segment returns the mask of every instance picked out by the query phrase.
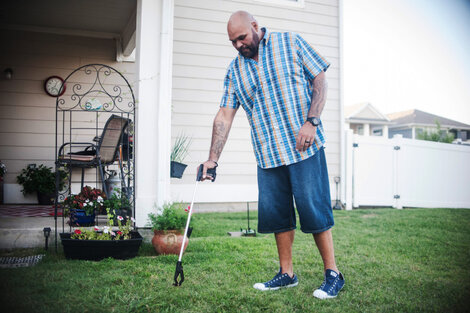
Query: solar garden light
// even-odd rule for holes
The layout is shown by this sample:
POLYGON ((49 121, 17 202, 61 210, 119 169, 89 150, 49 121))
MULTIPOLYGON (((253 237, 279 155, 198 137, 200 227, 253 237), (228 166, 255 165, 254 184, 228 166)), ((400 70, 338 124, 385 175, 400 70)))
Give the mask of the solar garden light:
POLYGON ((342 179, 338 176, 334 177, 334 179, 336 186, 336 196, 335 205, 333 207, 334 210, 341 210, 342 208, 338 196, 339 198, 339 184, 341 180, 342 179))
POLYGON ((43 230, 45 238, 45 250, 48 250, 48 239, 50 235, 51 231, 51 228, 49 227, 45 227, 43 230))

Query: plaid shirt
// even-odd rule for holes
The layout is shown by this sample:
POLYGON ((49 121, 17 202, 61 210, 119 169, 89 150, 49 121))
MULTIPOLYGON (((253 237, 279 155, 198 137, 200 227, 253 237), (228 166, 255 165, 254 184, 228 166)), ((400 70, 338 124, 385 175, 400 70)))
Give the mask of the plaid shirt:
POLYGON ((236 109, 241 105, 244 109, 251 127, 251 139, 258 165, 262 168, 271 168, 295 163, 306 159, 314 155, 325 144, 325 138, 322 123, 317 128, 314 143, 304 153, 296 150, 296 137, 300 129, 306 120, 312 97, 312 82, 314 77, 329 67, 329 63, 322 57, 298 34, 290 33, 269 32, 264 28, 265 34, 259 45, 258 62, 250 58, 246 58, 239 54, 231 63, 228 68, 224 83, 224 93, 220 106, 236 109))

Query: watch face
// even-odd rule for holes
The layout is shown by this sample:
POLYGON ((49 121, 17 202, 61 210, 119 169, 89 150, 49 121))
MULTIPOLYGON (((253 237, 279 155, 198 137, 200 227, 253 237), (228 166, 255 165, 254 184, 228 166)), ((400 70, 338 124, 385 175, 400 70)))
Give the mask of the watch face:
POLYGON ((55 76, 51 76, 53 77, 48 78, 45 83, 45 91, 51 96, 55 97, 59 96, 65 92, 65 87, 61 89, 63 82, 62 78, 55 76))

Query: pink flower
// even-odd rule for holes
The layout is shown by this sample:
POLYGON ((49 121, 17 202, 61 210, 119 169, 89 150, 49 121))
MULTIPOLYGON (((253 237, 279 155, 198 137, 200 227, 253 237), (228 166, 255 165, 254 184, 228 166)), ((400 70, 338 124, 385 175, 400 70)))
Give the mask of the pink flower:
POLYGON ((95 226, 94 229, 95 231, 99 231, 99 227, 95 226))
POLYGON ((113 236, 115 236, 116 235, 114 231, 112 231, 109 233, 113 236))
POLYGON ((189 212, 191 208, 189 205, 186 210, 185 208, 185 212, 189 212))
POLYGON ((117 216, 118 220, 122 221, 123 219, 123 217, 121 216, 117 216))

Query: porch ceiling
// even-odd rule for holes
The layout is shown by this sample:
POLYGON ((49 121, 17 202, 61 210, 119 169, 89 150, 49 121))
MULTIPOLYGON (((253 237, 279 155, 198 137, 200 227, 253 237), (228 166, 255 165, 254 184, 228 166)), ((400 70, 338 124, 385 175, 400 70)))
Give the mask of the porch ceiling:
POLYGON ((135 47, 135 30, 136 0, 82 0, 78 1, 60 0, 17 0, 13 1, 0 1, 0 27, 2 28, 66 34, 90 37, 107 38, 113 38, 118 39, 121 43, 121 48, 125 55, 129 55, 135 47))

